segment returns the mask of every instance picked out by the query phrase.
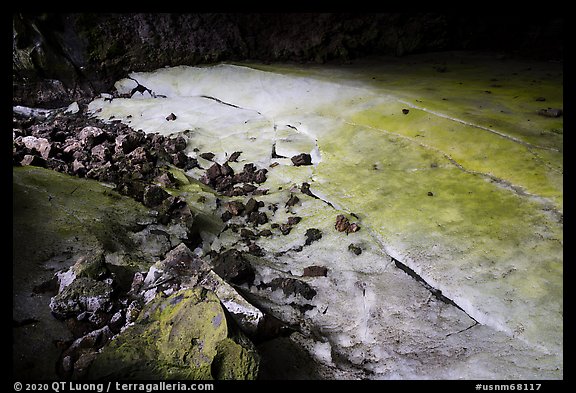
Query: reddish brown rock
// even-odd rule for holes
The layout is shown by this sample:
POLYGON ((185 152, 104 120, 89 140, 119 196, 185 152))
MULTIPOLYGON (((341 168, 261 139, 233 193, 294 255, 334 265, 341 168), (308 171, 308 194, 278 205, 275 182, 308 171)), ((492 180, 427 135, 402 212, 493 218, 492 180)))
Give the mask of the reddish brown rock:
POLYGON ((302 277, 312 277, 327 276, 328 269, 326 267, 322 266, 309 266, 305 268, 304 269, 302 277))

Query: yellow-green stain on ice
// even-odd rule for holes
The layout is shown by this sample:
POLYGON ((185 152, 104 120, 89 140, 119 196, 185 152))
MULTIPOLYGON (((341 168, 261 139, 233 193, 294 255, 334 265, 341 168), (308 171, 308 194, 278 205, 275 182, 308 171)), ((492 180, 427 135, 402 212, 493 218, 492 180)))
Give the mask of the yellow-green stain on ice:
POLYGON ((562 317, 559 301, 562 295, 562 228, 557 216, 544 211, 540 201, 531 199, 499 186, 479 175, 464 171, 456 166, 440 151, 423 147, 409 139, 374 128, 359 125, 345 124, 328 137, 318 139, 324 158, 314 174, 319 180, 313 186, 340 206, 356 213, 364 224, 372 228, 382 243, 388 246, 387 252, 415 268, 433 285, 444 289, 449 281, 451 295, 459 300, 459 282, 466 287, 466 300, 476 304, 494 319, 498 312, 489 313, 491 308, 509 307, 509 313, 491 322, 510 332, 522 321, 522 334, 533 342, 559 347, 562 341, 561 336, 562 317), (509 302, 541 304, 538 313, 546 312, 547 318, 527 319, 509 302), (552 322, 554 327, 543 329, 543 325, 552 322), (349 140, 345 145, 336 141, 349 140))
POLYGON ((562 208, 563 183, 562 162, 563 153, 526 145, 477 127, 464 124, 417 109, 411 108, 407 114, 402 113, 402 103, 389 103, 358 113, 350 118, 352 124, 364 125, 403 136, 422 147, 440 152, 452 159, 465 170, 488 175, 521 188, 529 193, 550 199, 558 209, 562 208))

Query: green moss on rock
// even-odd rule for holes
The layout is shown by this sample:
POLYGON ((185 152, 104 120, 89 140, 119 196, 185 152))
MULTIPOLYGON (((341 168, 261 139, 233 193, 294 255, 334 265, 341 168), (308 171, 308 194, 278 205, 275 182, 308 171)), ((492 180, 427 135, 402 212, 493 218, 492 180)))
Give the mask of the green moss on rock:
POLYGON ((134 325, 128 328, 107 346, 96 359, 90 370, 90 378, 192 379, 255 379, 258 368, 258 356, 253 348, 240 345, 230 338, 226 316, 218 299, 214 293, 200 288, 181 290, 166 298, 158 297, 145 306, 134 325))
POLYGON ((258 363, 254 361, 254 354, 253 350, 245 348, 229 338, 218 342, 217 349, 217 354, 212 364, 212 375, 218 380, 251 380, 256 379, 258 373, 258 363))

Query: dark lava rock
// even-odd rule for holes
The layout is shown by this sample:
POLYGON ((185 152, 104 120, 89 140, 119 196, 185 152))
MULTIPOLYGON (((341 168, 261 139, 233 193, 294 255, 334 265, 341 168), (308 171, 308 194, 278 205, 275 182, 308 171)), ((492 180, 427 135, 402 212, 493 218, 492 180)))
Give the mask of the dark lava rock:
POLYGON ((221 168, 220 164, 216 163, 215 163, 206 171, 206 175, 211 182, 212 183, 214 183, 218 177, 222 176, 221 168))
POLYGON ((199 155, 200 157, 209 161, 212 161, 215 156, 215 154, 211 152, 205 152, 207 153, 202 153, 199 155))
POLYGON ((148 142, 155 147, 157 147, 164 144, 167 138, 163 135, 158 133, 147 133, 145 137, 148 142))
POLYGON ((312 277, 327 276, 328 269, 326 267, 322 266, 309 266, 305 268, 304 269, 302 277, 312 277))
POLYGON ((272 236, 272 232, 270 230, 266 229, 261 231, 258 233, 258 236, 264 237, 268 237, 272 236))
POLYGON ((292 157, 291 160, 295 166, 310 165, 312 165, 312 162, 311 155, 306 153, 302 153, 300 154, 292 157))
POLYGON ((21 166, 25 166, 29 165, 41 167, 46 167, 46 160, 41 157, 40 156, 27 154, 24 157, 20 162, 21 166))
POLYGON ((63 153, 71 157, 75 152, 80 150, 83 149, 82 145, 78 141, 73 139, 69 139, 64 143, 63 148, 63 153))
POLYGON ((256 168, 254 164, 252 163, 247 163, 249 164, 245 164, 243 168, 243 172, 248 173, 254 173, 256 170, 256 168))
POLYGON ((348 250, 355 254, 356 255, 360 255, 362 253, 362 249, 358 246, 352 243, 348 246, 348 250))
POLYGON ((72 172, 78 176, 80 177, 84 177, 88 171, 85 165, 80 160, 76 159, 72 162, 72 172))
POLYGON ((313 228, 311 228, 306 231, 305 236, 306 238, 305 245, 309 245, 313 242, 318 240, 322 238, 322 233, 319 229, 313 228))
POLYGON ((280 224, 279 227, 280 230, 283 235, 287 235, 291 232, 292 228, 292 226, 288 224, 280 224))
MULTIPOLYGON (((172 154, 185 150, 185 149, 187 145, 186 139, 180 135, 175 138, 170 138, 164 139, 164 148, 167 153, 172 154)), ((158 138, 159 141, 163 139, 158 138)))
POLYGON ((349 220, 343 215, 338 215, 336 219, 335 228, 337 230, 340 232, 345 232, 350 224, 349 220))
POLYGON ((177 167, 181 169, 188 170, 192 169, 193 168, 198 167, 198 163, 196 159, 188 156, 182 151, 178 152, 172 156, 172 163, 177 167))
POLYGON ((350 223, 348 219, 343 215, 338 215, 336 219, 335 228, 336 229, 341 232, 351 233, 360 230, 360 226, 358 224, 354 223, 350 223))
POLYGON ((242 191, 246 194, 253 192, 257 189, 257 187, 251 184, 246 184, 242 185, 242 191))
POLYGON ((263 251, 261 247, 260 247, 256 244, 252 242, 248 244, 248 252, 253 255, 261 257, 265 256, 265 252, 263 251))
POLYGON ((249 214, 258 211, 259 208, 264 206, 264 202, 255 200, 254 198, 250 198, 246 203, 245 208, 246 213, 249 214))
POLYGON ((296 205, 300 200, 297 196, 293 195, 292 194, 287 202, 286 201, 285 207, 290 207, 296 205))
POLYGON ((360 226, 356 223, 351 223, 346 230, 347 234, 349 233, 358 232, 356 231, 360 230, 360 226))
POLYGON ((50 308, 52 312, 57 318, 62 319, 78 315, 86 311, 90 313, 101 311, 107 312, 111 310, 112 306, 112 287, 104 282, 98 281, 85 277, 81 277, 74 280, 71 284, 66 287, 57 295, 52 298, 50 304, 50 308))
MULTIPOLYGON (((51 154, 52 144, 48 139, 42 137, 38 138, 34 136, 26 136, 22 138, 18 138, 18 144, 23 143, 27 152, 31 154, 40 155, 44 159, 48 159, 49 156, 54 156, 54 153, 51 154)), ((22 148, 21 144, 19 148, 22 148)))
POLYGON ((221 216, 222 221, 226 222, 232 218, 232 213, 231 215, 230 211, 226 210, 221 216))
POLYGON ((170 113, 166 118, 167 121, 173 121, 177 119, 177 117, 174 113, 170 113))
POLYGON ((158 176, 154 179, 155 182, 160 184, 162 187, 169 188, 175 188, 179 185, 175 177, 169 172, 164 172, 158 176))
POLYGON ((266 214, 267 213, 261 212, 251 212, 248 217, 248 221, 256 225, 262 225, 268 222, 268 218, 266 214))
POLYGON ((233 215, 231 216, 239 216, 244 214, 245 207, 243 203, 239 201, 231 201, 226 204, 226 207, 228 211, 233 215))
POLYGON ((545 109, 540 109, 537 113, 538 115, 546 117, 555 118, 559 117, 563 115, 563 110, 558 108, 549 108, 545 109))
POLYGON ((109 322, 108 326, 112 332, 112 333, 117 334, 119 333, 126 322, 125 313, 123 310, 120 310, 115 313, 111 318, 109 322))
POLYGON ((80 142, 85 148, 89 149, 102 143, 108 139, 108 134, 100 128, 92 126, 87 126, 82 129, 78 135, 78 138, 80 142))
POLYGON ((166 225, 171 220, 182 222, 190 231, 193 224, 193 215, 185 200, 179 197, 172 196, 168 194, 168 196, 157 206, 153 208, 158 211, 158 221, 161 223, 166 225))
POLYGON ((264 183, 267 179, 266 173, 267 175, 267 169, 263 168, 256 171, 255 174, 254 182, 255 182, 258 184, 264 183))
POLYGON ((316 295, 316 291, 312 288, 305 282, 297 279, 291 278, 276 278, 266 285, 273 289, 271 290, 281 289, 286 296, 295 295, 299 295, 308 300, 310 300, 316 295))
POLYGON ((402 113, 405 115, 409 113, 409 109, 402 109, 402 113))
POLYGON ((106 146, 102 144, 99 144, 91 149, 91 151, 92 157, 100 161, 105 162, 110 160, 112 156, 112 153, 110 149, 106 146))
POLYGON ((310 191, 310 184, 306 182, 303 182, 300 188, 301 192, 306 195, 310 196, 314 198, 318 198, 310 191))
POLYGON ((255 233, 250 230, 246 228, 242 228, 240 231, 240 236, 243 238, 253 240, 257 239, 257 237, 255 233))
POLYGON ((233 182, 237 184, 238 183, 250 183, 254 181, 254 173, 249 173, 244 171, 239 173, 238 173, 233 176, 233 182))
POLYGON ((143 200, 143 204, 148 207, 155 207, 159 205, 166 199, 171 195, 159 186, 152 185, 148 186, 144 189, 143 200))
POLYGON ((249 262, 243 257, 242 253, 236 250, 227 250, 217 256, 213 262, 214 266, 214 271, 225 280, 231 283, 239 285, 246 283, 250 285, 253 283, 255 276, 254 270, 249 262))
POLYGON ((231 176, 221 176, 216 179, 215 186, 216 191, 224 193, 228 194, 227 195, 231 193, 234 194, 234 190, 230 190, 234 183, 233 180, 231 176))
POLYGON ((188 247, 183 243, 180 244, 168 252, 162 262, 164 267, 164 275, 175 277, 175 281, 186 280, 192 277, 209 270, 209 265, 201 259, 196 257, 188 247))
POLYGON ((434 196, 433 192, 429 191, 428 193, 427 191, 427 196, 434 196))
POLYGON ((148 163, 150 161, 150 157, 148 156, 147 151, 143 146, 139 146, 133 150, 128 154, 127 153, 126 158, 130 160, 131 165, 148 163))
POLYGON ((145 138, 143 133, 131 132, 131 133, 120 135, 116 137, 115 142, 116 146, 115 150, 122 153, 127 154, 134 150, 144 142, 145 138))
POLYGON ((297 216, 292 216, 288 218, 287 223, 288 225, 292 226, 296 225, 300 222, 302 218, 297 216))
POLYGON ((107 325, 102 328, 92 331, 74 341, 62 354, 58 367, 61 375, 73 379, 80 379, 85 377, 88 368, 96 358, 98 350, 108 343, 114 334, 112 330, 107 325))
POLYGON ((220 170, 222 176, 233 176, 234 174, 234 172, 227 162, 225 162, 225 163, 221 165, 220 170))
POLYGON ((146 184, 140 181, 127 181, 119 184, 117 188, 119 193, 129 196, 133 198, 138 201, 142 202, 145 189, 146 189, 146 184))
POLYGON ((96 166, 89 171, 86 175, 87 178, 95 179, 106 182, 116 183, 118 178, 118 173, 116 169, 112 165, 110 162, 105 162, 104 164, 96 166))
POLYGON ((238 159, 242 152, 238 151, 232 153, 230 157, 229 157, 227 161, 230 162, 237 162, 238 159))

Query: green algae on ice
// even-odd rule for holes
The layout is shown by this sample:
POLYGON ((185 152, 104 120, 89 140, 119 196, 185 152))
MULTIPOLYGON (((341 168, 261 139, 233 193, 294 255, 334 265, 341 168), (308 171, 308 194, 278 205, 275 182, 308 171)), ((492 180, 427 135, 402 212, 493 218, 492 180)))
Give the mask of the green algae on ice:
POLYGON ((517 335, 546 348, 559 350, 562 342, 562 226, 554 215, 547 214, 540 203, 505 189, 475 174, 464 171, 455 166, 441 153, 421 146, 409 140, 368 127, 346 125, 333 133, 329 141, 318 140, 325 159, 318 167, 316 187, 338 204, 355 211, 364 222, 373 229, 391 256, 406 263, 434 287, 442 289, 479 321, 511 333, 518 329, 517 335), (538 307, 538 317, 526 318, 525 311, 538 307), (348 144, 334 144, 334 140, 353 140, 348 144), (339 165, 330 165, 333 158, 338 158, 339 165))
POLYGON ((549 199, 557 209, 562 209, 562 153, 532 146, 480 128, 421 110, 412 108, 406 116, 402 114, 403 103, 386 103, 358 113, 349 120, 351 124, 370 127, 383 132, 402 136, 425 149, 429 149, 440 153, 453 164, 466 171, 486 176, 518 188, 524 192, 549 199))

